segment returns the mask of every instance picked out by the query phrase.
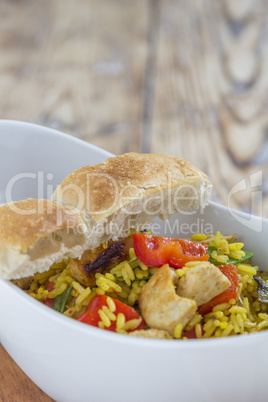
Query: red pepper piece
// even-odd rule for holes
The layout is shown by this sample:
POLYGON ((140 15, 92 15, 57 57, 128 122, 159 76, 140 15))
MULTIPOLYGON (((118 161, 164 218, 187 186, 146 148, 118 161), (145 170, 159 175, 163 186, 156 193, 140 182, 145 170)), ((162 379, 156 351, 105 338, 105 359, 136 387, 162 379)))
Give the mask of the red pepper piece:
MULTIPOLYGON (((86 310, 83 314, 76 318, 79 321, 93 326, 98 327, 98 325, 101 320, 98 311, 104 306, 108 307, 107 300, 107 295, 96 295, 89 303, 86 310)), ((115 302, 116 309, 114 313, 117 316, 119 312, 125 314, 126 321, 134 319, 139 319, 141 316, 137 313, 135 309, 113 298, 110 298, 115 302)), ((106 330, 116 332, 116 321, 111 321, 110 327, 105 327, 106 330)), ((145 321, 142 319, 141 323, 135 330, 142 329, 145 325, 145 321)), ((131 330, 127 331, 131 333, 131 330)))
POLYGON ((174 238, 139 234, 135 233, 133 236, 134 251, 139 260, 147 266, 152 267, 158 267, 167 264, 176 268, 180 268, 190 261, 206 261, 209 259, 209 255, 207 255, 208 245, 188 240, 178 239, 174 238))
POLYGON ((203 315, 208 313, 212 311, 213 307, 214 307, 219 304, 224 303, 228 303, 230 299, 236 299, 237 297, 239 281, 239 276, 237 267, 233 264, 228 264, 219 266, 218 267, 224 275, 228 278, 231 283, 230 287, 220 294, 216 296, 208 302, 204 304, 199 307, 198 312, 203 315))
MULTIPOLYGON (((186 331, 183 335, 183 337, 186 337, 188 339, 197 339, 196 333, 195 331, 195 327, 190 330, 186 331)), ((202 336, 205 332, 203 329, 203 328, 201 328, 202 330, 202 336)))

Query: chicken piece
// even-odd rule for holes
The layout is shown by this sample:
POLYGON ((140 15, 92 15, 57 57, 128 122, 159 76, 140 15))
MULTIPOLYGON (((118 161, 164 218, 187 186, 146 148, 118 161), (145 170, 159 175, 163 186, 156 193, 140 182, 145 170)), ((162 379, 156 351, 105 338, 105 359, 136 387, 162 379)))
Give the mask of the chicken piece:
POLYGON ((163 330, 159 330, 154 328, 149 328, 151 329, 143 330, 136 330, 129 333, 128 335, 131 336, 146 338, 155 339, 173 339, 172 337, 167 331, 163 330))
POLYGON ((98 273, 105 273, 110 271, 114 267, 122 261, 129 259, 129 250, 133 245, 132 235, 120 241, 113 241, 109 242, 107 248, 101 246, 91 251, 85 251, 80 259, 71 259, 69 267, 72 275, 83 285, 93 287, 96 285, 95 274, 98 273))
POLYGON ((199 306, 209 301, 216 296, 221 293, 225 290, 230 287, 231 283, 225 275, 214 265, 208 262, 202 262, 197 265, 189 268, 188 268, 185 274, 179 281, 177 288, 177 293, 179 296, 189 298, 195 300, 198 306, 199 306))
POLYGON ((139 299, 139 304, 142 315, 149 327, 168 331, 171 336, 173 336, 176 325, 181 323, 183 327, 189 322, 196 312, 197 306, 195 301, 187 298, 183 298, 177 295, 175 289, 179 279, 174 270, 166 264, 157 270, 156 272, 142 289, 139 299))

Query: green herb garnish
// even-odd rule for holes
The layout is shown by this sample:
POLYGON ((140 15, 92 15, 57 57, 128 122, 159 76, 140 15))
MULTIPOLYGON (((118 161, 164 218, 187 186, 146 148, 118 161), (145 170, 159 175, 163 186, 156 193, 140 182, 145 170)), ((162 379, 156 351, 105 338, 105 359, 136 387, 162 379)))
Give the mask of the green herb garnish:
POLYGON ((67 301, 73 288, 74 287, 70 287, 66 289, 65 290, 62 294, 61 294, 55 297, 53 307, 53 309, 61 313, 63 313, 65 309, 67 301))

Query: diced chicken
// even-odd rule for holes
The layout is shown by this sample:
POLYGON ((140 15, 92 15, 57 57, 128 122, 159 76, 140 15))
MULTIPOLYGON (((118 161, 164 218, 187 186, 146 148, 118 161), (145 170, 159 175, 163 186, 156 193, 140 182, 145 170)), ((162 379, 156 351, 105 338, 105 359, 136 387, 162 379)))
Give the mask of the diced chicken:
POLYGON ((172 337, 167 331, 163 330, 159 330, 154 328, 149 328, 151 329, 143 330, 136 330, 129 333, 128 335, 131 336, 146 338, 157 339, 173 339, 172 337))
POLYGON ((188 268, 185 274, 179 281, 177 288, 177 293, 179 296, 189 298, 195 300, 198 306, 199 306, 209 301, 214 297, 218 295, 228 288, 229 288, 231 284, 227 277, 214 265, 208 262, 202 262, 194 267, 188 268))
POLYGON ((142 289, 139 299, 139 304, 142 315, 149 327, 168 331, 173 336, 176 325, 181 323, 183 327, 189 322, 196 312, 197 306, 195 301, 190 299, 181 297, 176 294, 175 287, 177 284, 179 279, 174 270, 167 265, 164 265, 156 271, 156 272, 148 282, 142 289))
POLYGON ((101 246, 91 251, 85 251, 80 259, 71 259, 70 264, 70 269, 71 273, 79 282, 85 286, 93 287, 96 285, 95 274, 108 272, 114 267, 122 261, 129 259, 129 249, 133 247, 133 243, 132 236, 131 236, 120 241, 115 242, 109 242, 107 248, 101 246))

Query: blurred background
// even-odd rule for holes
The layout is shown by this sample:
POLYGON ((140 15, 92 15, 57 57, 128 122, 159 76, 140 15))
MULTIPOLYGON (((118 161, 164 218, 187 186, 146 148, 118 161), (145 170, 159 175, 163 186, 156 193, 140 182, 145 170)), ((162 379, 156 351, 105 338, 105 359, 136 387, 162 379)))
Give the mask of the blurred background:
POLYGON ((28 121, 51 127, 80 138, 116 154, 130 151, 164 153, 185 157, 207 173, 214 185, 214 200, 227 205, 230 192, 237 183, 243 182, 229 197, 230 205, 237 209, 268 217, 268 178, 267 174, 268 148, 267 128, 268 76, 268 27, 268 0, 134 0, 0 0, 0 118, 28 121), (259 190, 262 183, 262 198, 259 190))
POLYGON ((214 185, 214 201, 268 218, 268 73, 268 0, 68 0, 0 0, 0 118, 27 121, 54 128, 99 146, 115 154, 131 151, 165 153, 184 157, 207 173, 214 185))

